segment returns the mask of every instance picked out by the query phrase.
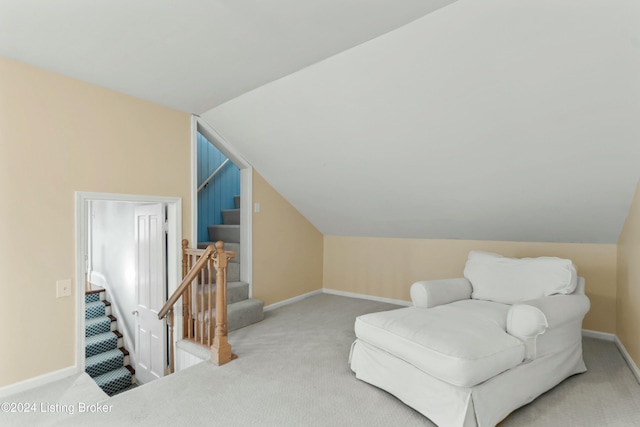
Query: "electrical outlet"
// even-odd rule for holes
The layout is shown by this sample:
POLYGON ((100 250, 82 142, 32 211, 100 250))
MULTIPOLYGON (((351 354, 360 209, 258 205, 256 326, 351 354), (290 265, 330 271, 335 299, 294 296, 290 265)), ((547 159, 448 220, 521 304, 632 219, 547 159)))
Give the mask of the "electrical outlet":
POLYGON ((64 280, 60 280, 56 281, 56 297, 59 298, 71 296, 71 283, 72 283, 70 279, 66 279, 64 280))

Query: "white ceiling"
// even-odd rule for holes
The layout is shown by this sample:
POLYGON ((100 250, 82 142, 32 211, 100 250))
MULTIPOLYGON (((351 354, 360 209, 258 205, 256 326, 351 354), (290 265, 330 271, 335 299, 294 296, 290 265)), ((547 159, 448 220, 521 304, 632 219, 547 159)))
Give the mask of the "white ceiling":
POLYGON ((199 113, 283 195, 324 234, 343 235, 601 243, 616 243, 640 175, 640 2, 633 0, 531 0, 388 1, 332 0, 298 2, 293 0, 141 1, 0 1, 0 54, 185 111, 199 113))
POLYGON ((191 113, 202 113, 241 94, 403 25, 456 0, 405 0, 398 2, 387 0, 137 0, 0 0, 0 55, 18 60, 191 113))

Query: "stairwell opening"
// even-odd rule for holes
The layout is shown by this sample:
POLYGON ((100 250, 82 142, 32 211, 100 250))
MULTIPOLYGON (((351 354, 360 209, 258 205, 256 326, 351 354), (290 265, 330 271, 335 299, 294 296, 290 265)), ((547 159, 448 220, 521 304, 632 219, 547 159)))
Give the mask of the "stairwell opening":
MULTIPOLYGON (((96 261, 97 257, 111 257, 106 251, 98 250, 92 241, 92 204, 99 205, 109 210, 127 211, 139 206, 157 204, 165 206, 166 220, 166 285, 163 290, 162 300, 177 288, 180 280, 182 258, 179 243, 182 239, 181 199, 172 197, 76 192, 76 303, 77 319, 76 362, 77 370, 88 372, 107 394, 112 395, 125 390, 133 383, 140 383, 135 376, 136 363, 135 352, 135 331, 126 326, 133 314, 126 295, 109 285, 109 280, 118 281, 123 279, 116 274, 111 280, 95 268, 107 269, 102 263, 96 261), (119 299, 117 306, 110 303, 119 299), (89 282, 99 286, 88 286, 89 282), (99 380, 95 379, 100 376, 104 376, 99 380)), ((133 262, 123 266, 123 275, 132 275, 133 262)), ((159 353, 166 353, 169 344, 162 338, 159 353)), ((115 234, 113 227, 106 224, 106 232, 115 234)), ((134 254, 125 252, 124 258, 130 259, 134 254)), ((128 221, 133 222, 135 217, 131 216, 128 221)), ((164 321, 159 328, 164 328, 164 321)))
POLYGON ((224 241, 225 250, 236 252, 236 256, 229 262, 227 276, 228 283, 227 300, 228 330, 232 331, 262 320, 264 316, 263 312, 264 302, 251 297, 250 283, 242 276, 243 253, 245 250, 243 240, 242 208, 244 201, 241 195, 241 169, 236 165, 202 133, 197 132, 197 185, 198 189, 197 206, 198 218, 197 247, 202 250, 218 241, 224 241))

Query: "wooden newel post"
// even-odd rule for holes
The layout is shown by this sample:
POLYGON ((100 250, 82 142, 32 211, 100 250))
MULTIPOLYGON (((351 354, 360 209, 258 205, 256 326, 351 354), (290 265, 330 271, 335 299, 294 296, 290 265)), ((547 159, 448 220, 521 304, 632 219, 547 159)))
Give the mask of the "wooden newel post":
MULTIPOLYGON (((222 365, 237 357, 231 353, 231 346, 228 342, 227 337, 227 296, 226 298, 228 256, 224 249, 224 242, 218 241, 215 246, 216 252, 214 259, 214 265, 216 269, 216 321, 214 339, 211 349, 211 361, 217 365, 222 365)), ((234 254, 230 254, 232 258, 234 254)))

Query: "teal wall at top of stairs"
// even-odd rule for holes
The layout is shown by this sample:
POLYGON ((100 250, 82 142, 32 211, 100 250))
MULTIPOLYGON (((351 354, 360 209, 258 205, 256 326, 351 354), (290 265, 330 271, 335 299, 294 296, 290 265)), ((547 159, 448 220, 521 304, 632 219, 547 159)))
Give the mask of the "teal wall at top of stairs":
MULTIPOLYGON (((240 169, 229 161, 209 184, 198 193, 198 241, 209 241, 208 226, 223 223, 222 210, 235 208, 233 198, 240 193, 240 169)), ((226 160, 225 156, 202 135, 198 132, 197 139, 197 160, 198 168, 197 173, 198 187, 209 177, 212 172, 226 160)))

